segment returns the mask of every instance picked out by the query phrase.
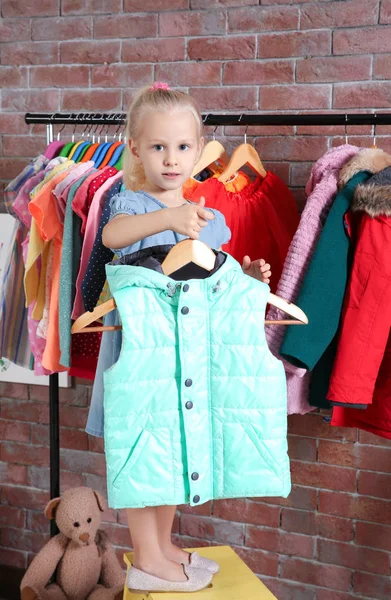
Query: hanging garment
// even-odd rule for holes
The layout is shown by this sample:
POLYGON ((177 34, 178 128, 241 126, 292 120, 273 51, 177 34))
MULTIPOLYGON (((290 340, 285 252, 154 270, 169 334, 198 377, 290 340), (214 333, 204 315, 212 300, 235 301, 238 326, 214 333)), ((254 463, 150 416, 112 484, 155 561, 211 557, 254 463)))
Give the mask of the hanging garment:
MULTIPOLYGON (((338 189, 338 179, 340 170, 350 158, 357 154, 359 149, 355 146, 345 145, 333 149, 326 153, 313 167, 310 178, 306 186, 306 191, 308 199, 301 215, 300 222, 290 245, 286 258, 282 274, 277 287, 276 294, 293 303, 297 302, 298 294, 321 231, 338 189)), ((300 371, 284 361, 287 377, 288 399, 288 414, 305 414, 312 410, 308 402, 309 378, 304 369, 300 371)), ((286 326, 268 325, 266 329, 266 337, 271 350, 278 358, 280 346, 286 331, 286 326)), ((278 320, 284 318, 284 313, 271 305, 266 316, 268 320, 278 320)))
MULTIPOLYGON (((104 436, 103 415, 103 372, 111 367, 118 359, 120 353, 122 340, 122 332, 118 330, 113 332, 107 331, 103 333, 96 374, 91 398, 90 407, 86 429, 87 433, 100 437, 104 436)), ((133 192, 128 190, 111 199, 111 219, 117 214, 141 214, 155 211, 167 207, 163 203, 144 191, 133 192)), ((230 240, 230 232, 220 211, 212 210, 215 216, 214 220, 210 220, 200 233, 200 241, 215 249, 219 248, 230 240)), ((186 237, 169 230, 166 230, 139 241, 127 248, 112 250, 119 258, 126 254, 130 254, 146 248, 161 245, 174 245, 186 237)), ((105 325, 119 325, 118 312, 114 311, 105 316, 105 325)))
MULTIPOLYGON (((390 198, 391 180, 391 167, 388 167, 359 186, 356 190, 348 218, 349 232, 352 237, 355 248, 352 271, 345 297, 340 336, 328 396, 331 401, 346 406, 371 404, 381 364, 385 355, 391 326, 391 202, 390 198)), ((391 406, 384 407, 384 419, 388 421, 391 411, 391 406)), ((391 156, 387 155, 390 163, 391 156)))
POLYGON ((124 333, 120 360, 104 375, 105 445, 109 506, 113 508, 138 507, 189 503, 193 506, 215 498, 286 496, 290 493, 290 474, 287 447, 286 391, 283 366, 268 350, 264 334, 264 317, 269 287, 245 275, 240 266, 232 257, 217 252, 216 267, 207 279, 191 279, 187 282, 176 282, 157 270, 170 247, 154 249, 123 258, 107 266, 108 281, 120 314, 124 333), (149 263, 149 267, 133 266, 134 261, 140 265, 149 263))
POLYGON ((231 231, 231 239, 222 249, 232 255, 238 262, 242 263, 244 256, 249 255, 252 260, 263 258, 272 265, 271 291, 274 291, 279 280, 288 248, 299 221, 297 206, 291 193, 282 181, 272 172, 268 172, 267 176, 263 179, 259 178, 238 193, 232 193, 227 191, 224 184, 213 178, 198 185, 195 189, 191 199, 196 202, 204 195, 206 202, 206 208, 214 208, 222 212, 231 231))

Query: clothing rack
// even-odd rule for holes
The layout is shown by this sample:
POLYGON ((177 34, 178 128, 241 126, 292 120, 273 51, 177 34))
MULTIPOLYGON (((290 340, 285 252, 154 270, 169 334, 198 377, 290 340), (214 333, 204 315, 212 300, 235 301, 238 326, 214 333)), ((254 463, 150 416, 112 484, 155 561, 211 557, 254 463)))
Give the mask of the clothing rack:
MULTIPOLYGON (((345 127, 355 125, 372 125, 374 129, 378 125, 391 125, 391 114, 371 112, 367 113, 293 114, 261 114, 257 113, 225 114, 208 113, 203 115, 203 124, 213 126, 236 126, 241 125, 272 126, 317 126, 324 127, 341 125, 345 127)), ((53 126, 58 124, 89 125, 125 125, 126 113, 88 113, 26 113, 24 121, 28 124, 47 124, 47 143, 53 142, 53 126)), ((50 494, 51 498, 58 497, 60 493, 60 463, 59 440, 59 385, 58 374, 50 375, 49 394, 50 416, 50 494)), ((55 535, 57 531, 55 523, 52 519, 51 524, 51 536, 55 535)))

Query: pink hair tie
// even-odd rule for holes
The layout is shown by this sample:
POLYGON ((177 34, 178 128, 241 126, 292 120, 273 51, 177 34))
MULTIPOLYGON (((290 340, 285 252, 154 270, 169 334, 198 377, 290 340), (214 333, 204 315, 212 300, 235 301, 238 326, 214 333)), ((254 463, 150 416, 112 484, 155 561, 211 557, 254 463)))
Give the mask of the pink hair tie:
POLYGON ((168 84, 163 82, 156 82, 152 84, 151 89, 154 91, 159 90, 157 89, 170 90, 170 88, 168 84))

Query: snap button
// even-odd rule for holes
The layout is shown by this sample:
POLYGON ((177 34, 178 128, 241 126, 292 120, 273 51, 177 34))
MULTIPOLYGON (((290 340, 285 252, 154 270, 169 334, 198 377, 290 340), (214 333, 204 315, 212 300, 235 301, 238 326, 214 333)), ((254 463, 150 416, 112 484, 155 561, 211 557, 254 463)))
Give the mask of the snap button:
POLYGON ((194 482, 195 481, 199 479, 199 474, 195 472, 193 474, 192 472, 191 478, 194 482))
POLYGON ((185 315, 187 315, 189 312, 189 308, 186 306, 185 306, 181 309, 181 313, 185 315))
POLYGON ((185 384, 186 387, 190 387, 192 384, 193 383, 191 379, 186 379, 185 384))
POLYGON ((178 290, 182 289, 181 288, 181 284, 180 283, 176 284, 177 291, 178 290))
POLYGON ((193 501, 194 503, 198 503, 200 500, 200 496, 197 495, 193 497, 193 501))
POLYGON ((191 401, 187 401, 185 405, 186 409, 190 410, 191 409, 193 408, 193 402, 191 401))
POLYGON ((186 283, 183 287, 183 292, 187 292, 189 289, 189 285, 187 284, 186 283))

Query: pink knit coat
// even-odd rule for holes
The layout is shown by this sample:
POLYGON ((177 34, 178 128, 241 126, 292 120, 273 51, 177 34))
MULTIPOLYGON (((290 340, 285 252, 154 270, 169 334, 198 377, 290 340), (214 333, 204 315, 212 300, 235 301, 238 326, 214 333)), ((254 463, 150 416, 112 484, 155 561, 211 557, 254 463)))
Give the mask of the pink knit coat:
MULTIPOLYGON (((291 302, 295 302, 297 298, 308 267, 327 216, 338 190, 338 176, 340 170, 360 149, 349 144, 333 148, 317 161, 312 170, 310 178, 306 186, 307 201, 301 217, 299 225, 290 245, 281 277, 278 284, 276 294, 291 302)), ((308 403, 309 375, 306 370, 292 365, 283 360, 287 376, 288 398, 288 414, 305 414, 314 409, 308 403)), ((270 350, 279 358, 279 349, 285 334, 286 326, 270 325, 266 327, 266 336, 270 350)), ((269 310, 266 318, 271 321, 287 317, 282 311, 272 306, 269 310)))

